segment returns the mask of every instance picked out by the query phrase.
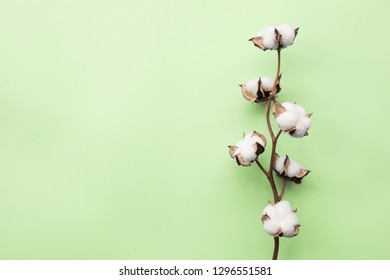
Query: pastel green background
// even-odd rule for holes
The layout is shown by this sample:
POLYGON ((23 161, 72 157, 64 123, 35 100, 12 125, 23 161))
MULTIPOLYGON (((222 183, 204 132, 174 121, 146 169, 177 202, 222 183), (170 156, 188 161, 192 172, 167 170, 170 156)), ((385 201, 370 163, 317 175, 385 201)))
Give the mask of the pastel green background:
MULTIPOLYGON (((263 27, 286 22, 301 27, 294 45, 282 51, 282 89, 279 101, 296 101, 314 113, 309 137, 297 139, 282 135, 278 149, 279 154, 288 154, 312 171, 301 186, 289 185, 285 196, 298 210, 302 230, 297 238, 281 240, 280 259, 390 259, 388 233, 390 229, 389 176, 390 156, 388 67, 390 59, 387 49, 390 39, 388 35, 390 2, 385 0, 357 1, 264 1, 254 0, 232 1, 126 1, 122 0, 98 1, 0 0, 0 259, 270 259, 274 241, 262 229, 260 218, 262 210, 272 195, 266 180, 256 167, 238 167, 228 154, 227 145, 236 143, 244 132, 255 129, 266 134, 263 106, 245 102, 237 85, 257 76, 274 76, 276 68, 276 53, 259 51, 247 40, 263 27)), ((268 163, 269 149, 261 160, 268 163)))

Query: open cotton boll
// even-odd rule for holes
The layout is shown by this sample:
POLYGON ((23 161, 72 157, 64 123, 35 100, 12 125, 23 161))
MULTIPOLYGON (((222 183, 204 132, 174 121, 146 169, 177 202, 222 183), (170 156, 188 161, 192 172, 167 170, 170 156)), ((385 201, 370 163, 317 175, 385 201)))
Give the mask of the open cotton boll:
POLYGON ((258 156, 264 152, 266 145, 266 138, 261 134, 253 130, 252 132, 245 134, 242 140, 240 140, 233 146, 228 146, 230 156, 235 159, 238 165, 245 166, 250 166, 253 161, 257 159, 258 156))
POLYGON ((246 84, 246 87, 247 91, 248 91, 256 97, 257 97, 257 93, 259 88, 258 89, 258 85, 259 79, 253 79, 249 80, 246 84))
POLYGON ((280 44, 281 44, 283 48, 285 48, 293 43, 296 36, 296 31, 294 28, 287 24, 283 24, 276 27, 276 28, 281 36, 281 40, 280 44))
POLYGON ((287 156, 279 156, 275 162, 274 164, 275 168, 276 171, 280 173, 282 173, 284 170, 284 164, 286 157, 287 156))
POLYGON ((290 162, 286 171, 286 175, 291 178, 294 177, 298 176, 303 168, 303 166, 299 163, 291 159, 290 158, 290 162))
POLYGON ((264 47, 267 49, 275 50, 278 49, 278 44, 275 32, 275 27, 267 27, 259 32, 257 35, 262 37, 264 47))
POLYGON ((249 139, 247 140, 244 139, 237 142, 235 146, 238 148, 235 155, 236 155, 239 153, 240 153, 244 160, 248 162, 251 162, 256 159, 257 155, 256 154, 256 150, 249 139))
POLYGON ((287 110, 287 111, 279 115, 276 119, 276 121, 278 125, 283 131, 287 131, 290 130, 295 127, 299 119, 299 115, 294 111, 291 111, 287 110))
POLYGON ((265 208, 263 212, 262 221, 264 230, 270 235, 275 236, 292 237, 297 235, 299 230, 298 219, 296 213, 291 210, 291 204, 287 201, 281 201, 275 204, 270 202, 265 208))

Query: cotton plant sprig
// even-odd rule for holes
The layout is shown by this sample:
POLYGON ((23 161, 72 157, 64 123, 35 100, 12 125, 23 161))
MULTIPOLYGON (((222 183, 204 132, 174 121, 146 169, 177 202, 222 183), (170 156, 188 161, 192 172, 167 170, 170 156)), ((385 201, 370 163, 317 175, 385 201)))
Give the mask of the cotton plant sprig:
POLYGON ((274 248, 272 257, 275 261, 278 257, 280 237, 293 237, 298 235, 300 226, 298 220, 297 211, 292 209, 289 201, 283 200, 287 181, 299 184, 311 172, 303 167, 304 166, 286 155, 280 156, 276 153, 277 142, 282 132, 296 138, 301 138, 308 135, 308 131, 311 126, 311 116, 301 105, 291 102, 280 103, 276 100, 281 89, 280 83, 281 79, 281 50, 292 45, 298 33, 298 29, 286 24, 268 27, 262 30, 254 37, 250 39, 254 45, 262 50, 277 50, 277 69, 275 78, 263 77, 252 79, 244 84, 240 84, 242 94, 245 99, 253 103, 260 103, 265 105, 266 122, 271 144, 271 153, 268 168, 264 167, 262 154, 265 150, 268 141, 264 135, 254 131, 244 134, 243 139, 238 141, 234 146, 228 146, 230 155, 241 166, 250 166, 254 161, 268 180, 273 194, 273 201, 269 201, 262 213, 261 219, 264 230, 274 238, 274 248), (272 128, 270 117, 271 105, 273 105, 272 112, 280 130, 275 134, 272 128), (281 180, 281 185, 279 192, 274 176, 274 172, 281 180))

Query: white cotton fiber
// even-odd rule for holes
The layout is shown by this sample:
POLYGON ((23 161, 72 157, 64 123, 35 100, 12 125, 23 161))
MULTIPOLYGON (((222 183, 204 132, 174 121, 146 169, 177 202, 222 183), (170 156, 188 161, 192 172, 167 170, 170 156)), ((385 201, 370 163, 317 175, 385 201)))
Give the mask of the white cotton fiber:
POLYGON ((280 228, 280 225, 278 220, 274 220, 270 219, 263 222, 263 227, 265 231, 269 234, 273 236, 273 235, 277 234, 280 228))
POLYGON ((278 173, 282 173, 284 169, 284 162, 286 158, 286 156, 279 156, 279 158, 275 161, 274 165, 275 169, 278 173))
POLYGON ((263 45, 264 45, 266 49, 276 50, 278 48, 278 44, 276 39, 275 28, 276 27, 267 27, 259 32, 257 35, 262 37, 263 41, 263 45))
POLYGON ((255 135, 250 139, 251 143, 251 144, 258 143, 262 146, 264 147, 265 145, 264 141, 258 136, 255 135))
POLYGON ((276 218, 278 218, 278 214, 276 209, 274 205, 270 204, 268 204, 264 209, 263 211, 263 215, 267 214, 271 219, 276 218))
POLYGON ((296 138, 300 138, 306 135, 306 134, 308 130, 311 126, 311 119, 308 117, 301 117, 298 122, 295 128, 295 132, 291 135, 296 138))
POLYGON ((301 117, 301 119, 299 121, 306 129, 307 130, 311 127, 312 119, 306 115, 307 116, 301 117))
POLYGON ((299 115, 303 117, 303 116, 307 116, 307 113, 303 106, 299 105, 300 104, 295 104, 295 110, 299 115))
POLYGON ((241 140, 236 143, 238 144, 234 145, 238 148, 236 152, 241 154, 241 155, 246 162, 251 162, 257 158, 255 157, 257 157, 255 148, 248 142, 250 141, 241 140))
POLYGON ((291 178, 294 177, 295 177, 300 174, 301 170, 302 168, 303 170, 303 166, 299 163, 291 159, 290 158, 290 163, 286 171, 286 175, 291 178))
POLYGON ((258 88, 258 79, 253 79, 249 80, 246 84, 246 88, 248 92, 249 91, 252 94, 257 97, 258 95, 257 96, 258 88))
POLYGON ((276 120, 277 123, 281 130, 286 131, 290 130, 295 127, 299 119, 299 117, 296 112, 287 110, 288 111, 284 112, 277 117, 276 120))
POLYGON ((296 110, 296 104, 292 102, 283 102, 281 105, 288 111, 290 111, 295 112, 296 110))
POLYGON ((276 206, 277 212, 280 219, 284 219, 286 218, 288 214, 292 212, 290 203, 287 201, 284 200, 279 202, 274 206, 276 206))
POLYGON ((269 77, 262 77, 261 80, 261 86, 263 90, 263 91, 267 92, 271 92, 274 82, 274 79, 269 77))
POLYGON ((281 220, 280 226, 281 232, 282 230, 283 237, 290 237, 294 236, 294 232, 295 228, 294 225, 290 220, 286 219, 282 221, 281 220))
POLYGON ((283 48, 285 48, 293 43, 296 35, 295 33, 295 29, 289 25, 287 24, 283 24, 276 27, 276 28, 281 36, 281 44, 283 48))
POLYGON ((297 225, 298 223, 298 218, 296 213, 292 212, 288 214, 287 219, 288 219, 293 223, 291 224, 297 225))

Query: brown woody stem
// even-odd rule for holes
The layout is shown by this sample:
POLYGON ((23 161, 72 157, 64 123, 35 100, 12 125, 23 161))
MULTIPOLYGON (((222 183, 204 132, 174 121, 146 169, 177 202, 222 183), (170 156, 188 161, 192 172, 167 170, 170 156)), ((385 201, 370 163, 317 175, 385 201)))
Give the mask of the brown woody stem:
POLYGON ((259 168, 260 168, 267 178, 268 178, 268 173, 258 160, 257 158, 255 161, 259 168))
POLYGON ((283 180, 281 191, 279 197, 279 201, 283 198, 285 190, 286 184, 286 180, 283 180))
POLYGON ((262 171, 265 175, 270 183, 274 198, 275 203, 279 201, 279 197, 275 183, 273 178, 267 170, 262 166, 260 162, 256 159, 255 161, 258 166, 262 171))
POLYGON ((274 237, 274 248, 272 260, 277 260, 278 256, 279 246, 279 237, 274 237))
MULTIPOLYGON (((267 177, 270 183, 274 196, 274 201, 275 203, 279 202, 281 198, 278 194, 276 186, 273 175, 273 169, 276 151, 277 141, 282 132, 280 129, 275 137, 271 124, 270 119, 270 110, 272 98, 276 91, 276 88, 280 74, 281 62, 281 50, 279 49, 277 50, 278 60, 277 71, 273 86, 268 100, 266 104, 266 117, 267 125, 272 141, 272 147, 270 163, 269 169, 267 173, 267 177)), ((279 246, 279 237, 274 237, 274 248, 272 260, 277 260, 278 256, 279 246)), ((282 189, 283 193, 284 195, 284 189, 282 189)))

